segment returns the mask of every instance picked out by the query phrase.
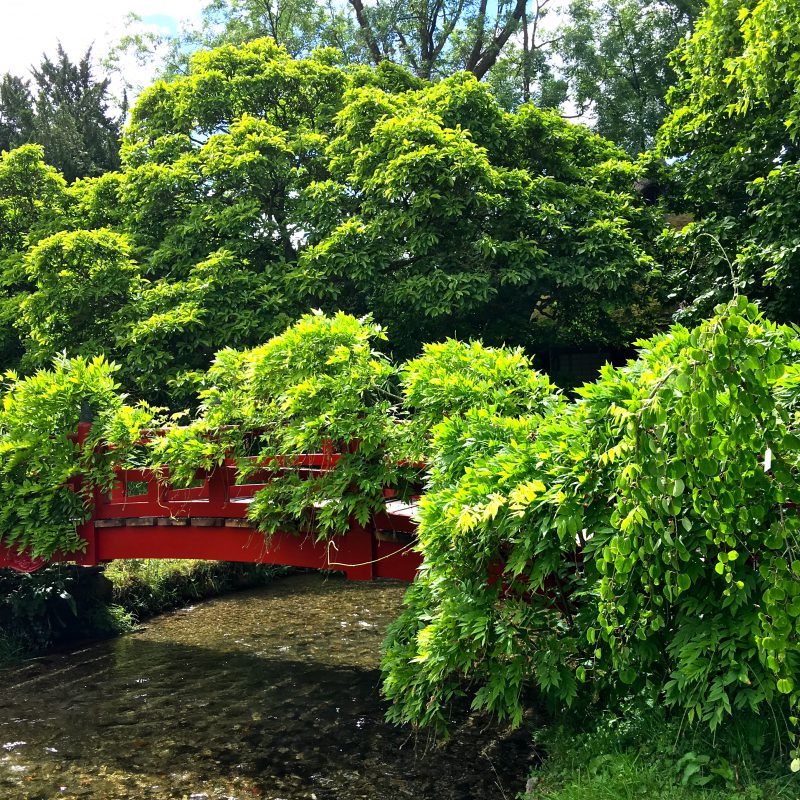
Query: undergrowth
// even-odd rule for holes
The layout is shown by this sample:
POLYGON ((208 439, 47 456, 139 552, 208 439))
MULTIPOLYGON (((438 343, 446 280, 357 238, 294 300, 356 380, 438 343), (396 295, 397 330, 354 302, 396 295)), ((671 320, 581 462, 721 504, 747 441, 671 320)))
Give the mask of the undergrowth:
POLYGON ((787 769, 783 726, 778 718, 745 714, 735 716, 713 734, 704 726, 695 725, 688 727, 678 720, 668 718, 662 708, 638 706, 616 715, 609 712, 582 717, 572 714, 535 732, 535 743, 547 758, 529 780, 524 800, 699 800, 795 800, 800 794, 800 780, 787 769))
POLYGON ((101 638, 128 632, 145 619, 195 601, 238 589, 264 585, 286 569, 267 565, 191 560, 151 560, 114 561, 106 567, 103 574, 70 566, 52 566, 29 575, 0 570, 0 669, 57 645, 79 640, 101 638))
POLYGON ((153 615, 177 608, 186 603, 210 597, 232 590, 267 584, 275 576, 286 572, 286 568, 269 565, 195 560, 190 559, 178 560, 145 559, 141 560, 120 560, 112 562, 104 572, 113 585, 113 603, 124 609, 137 621, 141 621, 153 615))

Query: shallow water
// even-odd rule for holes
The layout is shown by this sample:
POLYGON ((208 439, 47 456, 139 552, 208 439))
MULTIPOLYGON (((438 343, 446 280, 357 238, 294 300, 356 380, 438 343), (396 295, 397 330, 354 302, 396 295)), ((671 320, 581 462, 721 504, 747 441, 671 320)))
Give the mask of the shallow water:
POLYGON ((277 580, 272 586, 216 599, 152 621, 139 632, 73 652, 48 657, 0 674, 0 796, 2 800, 81 798, 101 800, 186 798, 190 800, 243 800, 256 797, 277 800, 387 800, 391 798, 511 800, 522 787, 528 770, 530 736, 522 730, 511 735, 485 726, 485 721, 465 714, 456 720, 452 738, 442 747, 383 721, 385 706, 379 695, 379 653, 386 626, 398 614, 405 586, 393 582, 355 583, 318 575, 299 575, 277 580))

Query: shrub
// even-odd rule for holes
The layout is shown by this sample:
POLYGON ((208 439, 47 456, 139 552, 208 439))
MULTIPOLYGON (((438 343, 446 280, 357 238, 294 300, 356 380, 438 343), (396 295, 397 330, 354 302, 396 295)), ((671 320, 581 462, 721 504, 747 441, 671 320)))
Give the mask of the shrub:
POLYGON ((797 375, 800 341, 797 329, 772 325, 742 297, 692 331, 679 326, 640 345, 639 357, 622 368, 604 367, 599 380, 580 389, 577 401, 545 408, 543 417, 504 418, 484 408, 441 423, 434 432, 430 490, 423 501, 419 544, 424 558, 421 574, 407 596, 408 608, 390 633, 383 665, 385 694, 395 701, 392 718, 445 727, 448 702, 471 684, 474 706, 520 721, 523 688, 532 685, 561 702, 573 703, 582 684, 608 701, 637 692, 652 694, 715 728, 736 709, 757 710, 784 697, 793 708, 799 700, 797 618, 800 613, 800 554, 796 540, 800 517, 789 507, 798 501, 797 375))
POLYGON ((34 557, 50 557, 57 551, 68 553, 83 549, 86 543, 77 533, 78 526, 90 516, 95 486, 108 487, 113 477, 113 460, 107 444, 116 444, 115 459, 119 460, 138 438, 140 429, 152 420, 152 414, 144 407, 127 407, 113 376, 118 368, 100 357, 93 359, 58 357, 50 370, 41 370, 26 378, 8 372, 0 413, 0 543, 21 550, 28 548, 34 557), (96 417, 90 436, 83 447, 77 440, 78 422, 89 416, 96 417))

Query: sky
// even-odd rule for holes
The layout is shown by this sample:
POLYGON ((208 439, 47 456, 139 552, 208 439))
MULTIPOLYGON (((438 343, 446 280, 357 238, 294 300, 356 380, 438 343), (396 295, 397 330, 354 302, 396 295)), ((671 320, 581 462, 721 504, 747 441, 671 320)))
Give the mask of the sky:
POLYGON ((138 14, 149 27, 175 32, 182 20, 198 21, 205 0, 0 0, 0 76, 6 72, 27 76, 31 65, 38 64, 43 52, 54 54, 59 40, 74 62, 91 46, 96 57, 104 56, 112 44, 123 34, 125 20, 129 12, 138 14))
MULTIPOLYGON (((207 0, 0 0, 0 77, 7 72, 28 78, 31 65, 39 65, 43 53, 54 56, 59 40, 72 61, 76 62, 92 46, 95 65, 126 32, 126 20, 131 12, 143 19, 137 30, 147 29, 160 33, 176 33, 183 22, 197 24, 207 0)), ((139 65, 131 53, 120 61, 121 72, 111 73, 111 95, 119 100, 126 85, 129 101, 134 99, 139 90, 152 82, 156 69, 156 64, 139 65)), ((556 12, 551 18, 559 19, 556 12)))

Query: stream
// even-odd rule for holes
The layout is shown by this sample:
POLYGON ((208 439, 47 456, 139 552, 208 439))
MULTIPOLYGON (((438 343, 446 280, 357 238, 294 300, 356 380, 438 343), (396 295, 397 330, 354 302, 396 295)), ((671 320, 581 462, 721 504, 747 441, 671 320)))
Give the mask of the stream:
POLYGON ((392 800, 397 797, 424 800, 513 800, 523 788, 532 757, 531 736, 525 729, 510 733, 464 711, 455 716, 452 737, 443 744, 384 721, 385 703, 380 696, 379 649, 388 624, 399 614, 405 585, 392 582, 358 583, 316 573, 278 578, 271 586, 225 596, 155 619, 135 633, 70 652, 49 655, 0 674, 0 799, 5 800, 127 800, 182 798, 189 800, 392 800))

